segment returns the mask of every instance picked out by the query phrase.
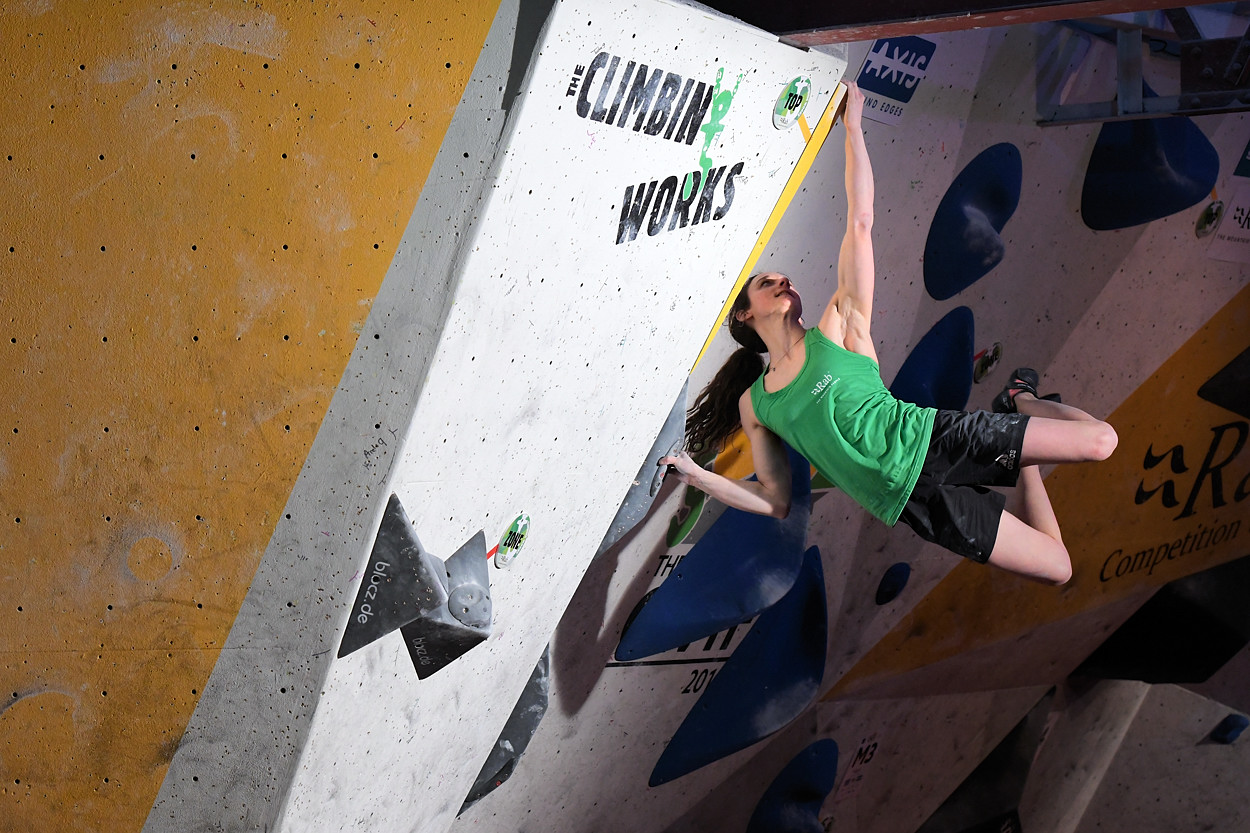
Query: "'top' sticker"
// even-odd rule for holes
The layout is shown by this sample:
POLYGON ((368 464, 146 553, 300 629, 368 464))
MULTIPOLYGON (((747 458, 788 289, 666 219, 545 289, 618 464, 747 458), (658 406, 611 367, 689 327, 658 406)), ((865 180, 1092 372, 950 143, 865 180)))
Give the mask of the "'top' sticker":
POLYGON ((773 124, 776 129, 783 130, 788 129, 794 125, 802 115, 811 96, 811 82, 809 78, 803 77, 796 77, 786 87, 777 100, 773 114, 773 124))
POLYGON ((495 567, 506 568, 510 565, 524 545, 528 535, 530 523, 530 515, 521 512, 514 520, 503 535, 495 551, 494 558, 495 567))

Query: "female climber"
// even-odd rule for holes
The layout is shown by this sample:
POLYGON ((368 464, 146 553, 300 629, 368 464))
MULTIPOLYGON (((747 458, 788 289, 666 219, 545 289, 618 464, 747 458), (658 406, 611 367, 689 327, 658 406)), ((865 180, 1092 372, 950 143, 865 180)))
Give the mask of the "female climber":
POLYGON ((1106 460, 1118 440, 1113 427, 1052 397, 1040 398, 1036 372, 1018 368, 990 412, 961 413, 920 407, 894 398, 884 385, 870 331, 875 273, 872 243, 874 183, 861 123, 864 97, 852 83, 844 116, 848 223, 839 254, 837 288, 815 328, 804 328, 800 296, 787 276, 773 272, 756 274, 740 290, 726 320, 732 336, 741 345, 696 400, 688 415, 687 449, 717 449, 740 425, 750 442, 757 481, 732 480, 700 467, 686 452, 660 460, 682 481, 737 509, 780 517, 789 512, 791 477, 783 439, 839 488, 888 525, 902 520, 923 538, 980 563, 986 562, 1035 580, 1061 585, 1071 577, 1072 566, 1038 468, 1040 464, 1106 460), (1015 515, 1005 510, 1006 498, 988 486, 1018 486, 1021 500, 1015 515))

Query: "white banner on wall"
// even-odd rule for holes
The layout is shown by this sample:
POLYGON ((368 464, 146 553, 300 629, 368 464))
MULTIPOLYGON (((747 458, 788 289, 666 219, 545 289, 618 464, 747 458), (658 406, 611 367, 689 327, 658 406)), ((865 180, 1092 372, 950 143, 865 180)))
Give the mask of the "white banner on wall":
POLYGON ((864 116, 882 123, 895 124, 900 122, 919 83, 926 75, 930 61, 936 49, 936 43, 914 35, 876 40, 872 45, 855 80, 865 94, 864 116))

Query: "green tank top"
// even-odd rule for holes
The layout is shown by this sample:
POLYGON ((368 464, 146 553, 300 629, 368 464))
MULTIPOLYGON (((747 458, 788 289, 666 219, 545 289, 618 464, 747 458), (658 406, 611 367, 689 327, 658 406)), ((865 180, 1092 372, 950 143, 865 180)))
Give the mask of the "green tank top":
POLYGON ((868 357, 848 350, 831 341, 815 327, 805 333, 806 359, 797 377, 782 390, 772 393, 765 391, 762 374, 751 387, 751 400, 758 421, 800 453, 827 478, 875 516, 892 526, 896 523, 924 465, 936 411, 896 399, 885 387, 877 363, 868 357))

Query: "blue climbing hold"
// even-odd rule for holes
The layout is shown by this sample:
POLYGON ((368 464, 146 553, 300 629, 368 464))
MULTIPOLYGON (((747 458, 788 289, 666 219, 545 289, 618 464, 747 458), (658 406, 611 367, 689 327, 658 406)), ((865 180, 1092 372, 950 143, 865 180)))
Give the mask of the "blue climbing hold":
POLYGON ((746 621, 775 604, 790 590, 801 567, 811 506, 810 465, 800 454, 788 449, 792 476, 791 510, 785 520, 729 509, 714 523, 644 605, 625 630, 615 653, 617 661, 630 661, 672 649, 746 621))
POLYGON ((1212 731, 1209 737, 1213 742, 1226 745, 1235 742, 1250 723, 1250 719, 1240 714, 1228 714, 1212 731))
POLYGON ((935 324, 913 349, 903 364, 890 387, 890 391, 896 398, 922 406, 954 410, 964 410, 970 397, 973 380, 974 320, 972 311, 967 307, 961 306, 954 309, 935 324))
POLYGON ((801 569, 788 593, 761 615, 689 713, 658 760, 648 782, 656 787, 744 748, 783 728, 802 713, 818 694, 824 672, 827 643, 827 607, 823 571, 818 549, 812 546, 803 556, 801 569))
POLYGON ((838 747, 833 739, 822 739, 808 746, 786 765, 766 790, 750 819, 746 833, 825 833, 819 819, 819 810, 836 782, 838 759, 838 747))
POLYGON ((878 606, 884 605, 895 599, 905 587, 910 576, 911 569, 908 563, 898 562, 889 567, 883 576, 876 591, 875 601, 878 606))
POLYGON ((965 289, 990 272, 1004 258, 1005 248, 1000 233, 1018 206, 1022 183, 1022 163, 1019 150, 1011 143, 999 143, 981 151, 957 176, 938 205, 926 241, 923 264, 925 288, 935 300, 945 300, 965 289))
MULTIPOLYGON (((1190 118, 1176 116, 1105 123, 1101 128, 1086 171, 1081 199, 1081 216, 1087 227, 1094 230, 1110 230, 1126 228, 1166 217, 1194 205, 1208 197, 1215 185, 1219 170, 1218 153, 1201 130, 1190 118)), ((1153 91, 1143 84, 1145 97, 1154 97, 1153 91)))

